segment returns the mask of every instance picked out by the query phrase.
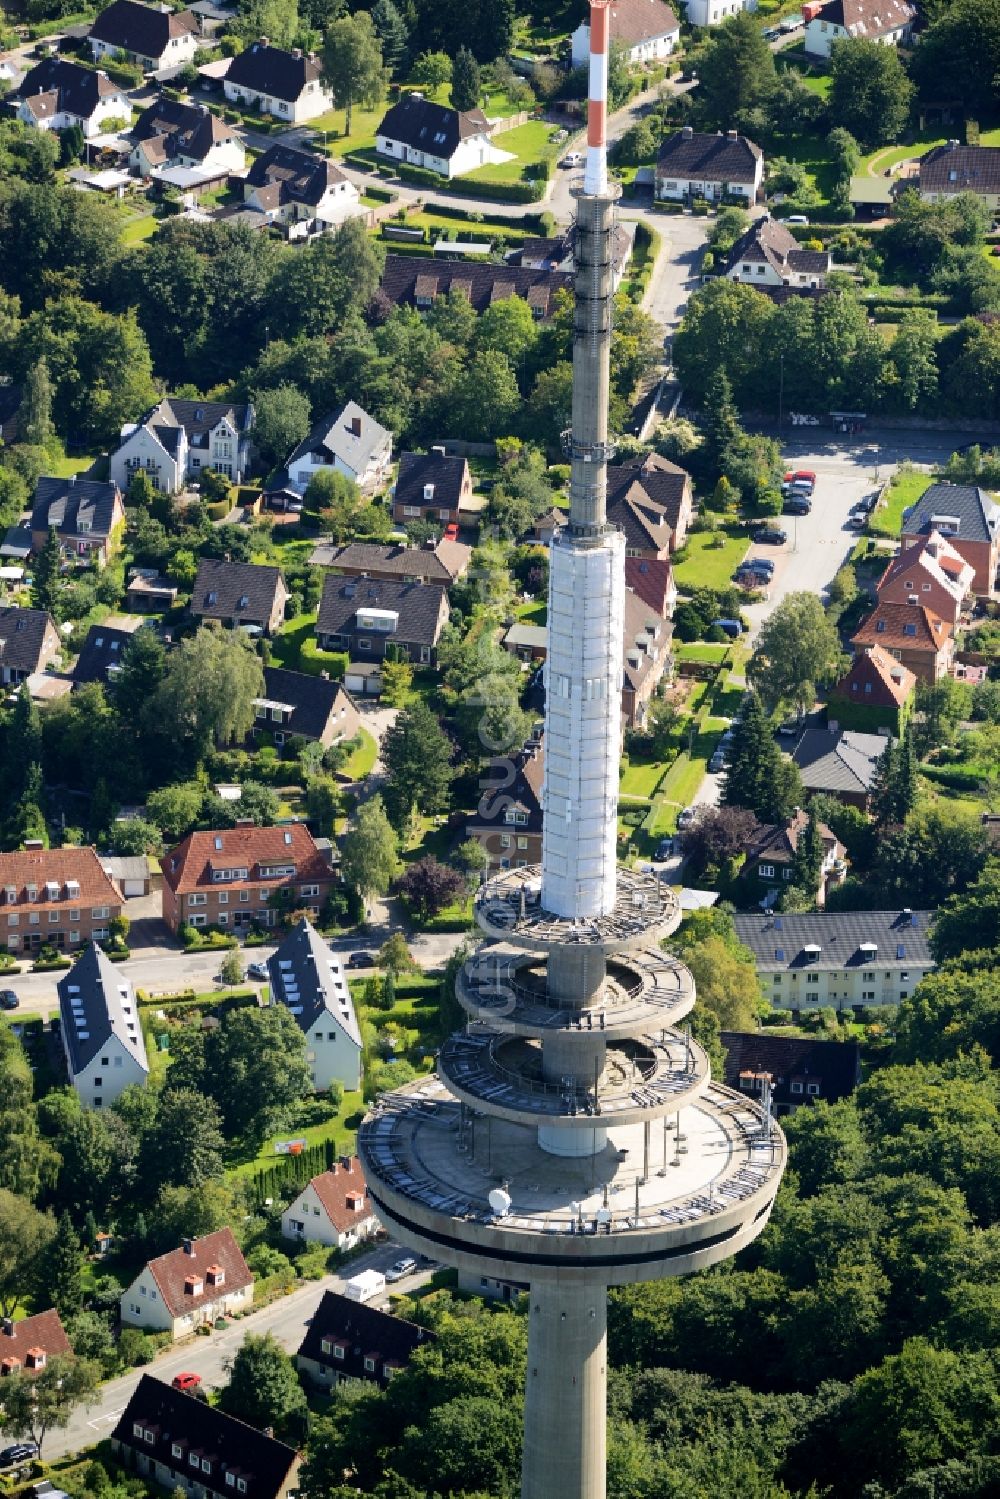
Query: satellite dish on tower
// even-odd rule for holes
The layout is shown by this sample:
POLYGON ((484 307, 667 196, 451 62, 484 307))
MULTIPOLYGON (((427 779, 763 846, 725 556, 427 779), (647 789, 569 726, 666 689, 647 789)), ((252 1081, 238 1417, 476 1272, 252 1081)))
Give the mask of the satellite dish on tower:
POLYGON ((603 1207, 597 1210, 596 1217, 596 1222, 602 1227, 610 1224, 612 1220, 612 1213, 610 1209, 603 1207))
POLYGON ((506 1216, 510 1209, 512 1200, 508 1192, 501 1188, 494 1188, 488 1195, 488 1202, 495 1215, 501 1218, 506 1216))

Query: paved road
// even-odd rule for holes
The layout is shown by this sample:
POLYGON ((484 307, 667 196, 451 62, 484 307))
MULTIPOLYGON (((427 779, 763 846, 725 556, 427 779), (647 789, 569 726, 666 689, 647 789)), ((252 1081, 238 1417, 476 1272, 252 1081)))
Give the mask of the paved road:
MULTIPOLYGON (((226 1364, 233 1358, 247 1333, 271 1333, 288 1353, 295 1353, 304 1337, 307 1325, 326 1290, 342 1290, 346 1279, 369 1267, 384 1270, 400 1256, 399 1246, 387 1243, 348 1264, 342 1276, 332 1275, 313 1281, 223 1331, 213 1331, 209 1338, 191 1337, 182 1344, 164 1351, 152 1364, 104 1383, 93 1406, 76 1412, 66 1430, 53 1432, 45 1442, 44 1457, 51 1459, 89 1447, 109 1434, 144 1372, 169 1382, 181 1370, 200 1373, 207 1388, 219 1387, 227 1381, 226 1364)), ((392 1286, 395 1293, 411 1291, 428 1280, 432 1270, 426 1269, 392 1286)), ((374 1300, 373 1305, 388 1306, 388 1296, 374 1300)))

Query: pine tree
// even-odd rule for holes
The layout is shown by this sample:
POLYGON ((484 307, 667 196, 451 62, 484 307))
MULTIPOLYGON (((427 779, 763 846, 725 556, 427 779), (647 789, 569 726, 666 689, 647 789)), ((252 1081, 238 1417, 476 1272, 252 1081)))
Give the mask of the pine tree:
POLYGON ((372 21, 381 42, 383 62, 392 74, 402 73, 408 55, 409 35, 405 20, 392 0, 377 0, 371 10, 372 21))
POLYGON ((810 812, 805 826, 799 834, 793 859, 792 872, 792 883, 809 894, 811 901, 814 902, 819 885, 824 853, 822 839, 816 817, 810 812))
POLYGON ((29 445, 45 449, 51 442, 54 435, 52 416, 53 392, 47 362, 44 356, 31 364, 25 379, 21 413, 21 440, 29 445))
POLYGON ((896 820, 902 823, 913 809, 916 803, 918 791, 918 767, 913 735, 912 724, 907 723, 904 729, 898 752, 895 781, 896 785, 896 820))
POLYGON ((721 473, 743 435, 738 412, 733 397, 732 385, 724 368, 720 367, 712 374, 707 386, 703 406, 703 428, 705 461, 711 473, 721 473))
POLYGON ((51 527, 36 561, 33 573, 31 597, 32 608, 53 612, 58 594, 61 563, 61 548, 56 530, 51 527))
POLYGON ((96 1218, 92 1210, 88 1210, 85 1219, 85 1243, 92 1251, 96 1244, 98 1229, 96 1218))
POLYGON ((741 806, 756 812, 764 799, 766 777, 772 764, 775 747, 770 724, 756 693, 748 692, 745 698, 739 723, 734 726, 730 755, 722 793, 722 803, 727 806, 741 806))
POLYGON ((888 826, 895 822, 896 802, 895 782, 897 777, 898 759, 896 743, 890 736, 886 741, 885 747, 876 764, 871 791, 871 809, 877 825, 881 828, 888 826))
POLYGON ((454 58, 451 93, 451 103, 456 110, 469 111, 478 108, 481 91, 481 81, 479 67, 472 53, 466 47, 460 47, 454 58))
POLYGON ((59 1218, 55 1235, 45 1255, 44 1280, 47 1295, 61 1316, 67 1317, 80 1310, 83 1303, 83 1279, 86 1263, 78 1235, 68 1214, 64 1212, 59 1218))
MULTIPOLYGON (((30 768, 39 766, 42 758, 42 734, 40 713, 37 705, 32 699, 27 684, 21 684, 7 736, 7 747, 10 752, 10 771, 7 780, 7 793, 11 799, 16 800, 22 795, 28 783, 30 768)), ((40 791, 40 774, 38 779, 40 791)))

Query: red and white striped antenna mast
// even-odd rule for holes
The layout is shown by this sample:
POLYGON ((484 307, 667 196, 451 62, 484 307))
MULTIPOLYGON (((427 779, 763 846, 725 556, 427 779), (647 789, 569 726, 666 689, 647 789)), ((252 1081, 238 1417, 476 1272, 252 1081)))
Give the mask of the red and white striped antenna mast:
POLYGON ((590 40, 588 106, 587 151, 583 190, 588 194, 599 195, 607 191, 607 147, 606 138, 609 59, 609 12, 611 0, 590 0, 590 40))

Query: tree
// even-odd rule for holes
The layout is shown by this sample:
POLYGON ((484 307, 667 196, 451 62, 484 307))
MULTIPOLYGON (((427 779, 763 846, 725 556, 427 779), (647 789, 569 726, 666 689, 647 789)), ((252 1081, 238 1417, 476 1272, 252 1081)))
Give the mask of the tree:
POLYGON ((224 984, 230 987, 238 986, 243 982, 245 975, 243 963, 238 949, 234 948, 226 952, 221 962, 219 977, 224 984))
POLYGON ((678 939, 681 953, 694 978, 699 1004, 715 1014, 722 1030, 754 1030, 761 1007, 761 992, 753 955, 736 940, 711 931, 694 941, 687 942, 682 931, 678 939))
POLYGON ((43 1259, 41 1274, 48 1299, 64 1319, 81 1310, 84 1296, 83 1279, 86 1267, 86 1259, 81 1248, 80 1238, 65 1210, 59 1217, 54 1235, 49 1243, 43 1259))
POLYGON ((350 135, 353 105, 358 102, 373 109, 384 96, 387 79, 379 37, 372 17, 368 12, 360 11, 352 16, 345 16, 335 21, 327 30, 323 52, 323 75, 332 92, 335 105, 345 109, 345 135, 350 135))
POLYGON ((792 864, 792 885, 807 895, 810 910, 815 904, 817 891, 819 887, 824 855, 824 846, 815 814, 809 813, 805 826, 798 833, 792 864))
POLYGON ((44 356, 29 368, 25 381, 20 414, 20 440, 30 446, 45 450, 50 444, 55 433, 52 418, 53 392, 47 362, 44 356))
POLYGON ((402 833, 416 811, 429 816, 444 811, 448 807, 452 774, 452 746, 432 711, 422 700, 401 712, 382 738, 381 756, 387 775, 382 794, 386 811, 395 829, 402 833))
POLYGON ((922 96, 930 100, 961 97, 969 119, 987 117, 995 102, 994 81, 1000 71, 1000 5, 997 0, 953 0, 950 4, 936 7, 931 26, 922 34, 920 47, 915 50, 913 68, 922 96))
POLYGON ((259 1336, 249 1332, 228 1364, 228 1383, 220 1390, 219 1405, 221 1409, 259 1429, 270 1427, 279 1439, 300 1441, 304 1433, 306 1414, 306 1398, 291 1360, 270 1332, 259 1336))
POLYGON ((165 676, 147 707, 147 721, 182 751, 186 745, 191 761, 199 761, 212 745, 243 741, 255 720, 255 700, 264 694, 263 668, 251 642, 241 631, 226 632, 203 625, 193 637, 186 638, 170 657, 165 676))
POLYGON ((39 1212, 23 1198, 4 1188, 0 1188, 0 1315, 11 1316, 19 1301, 29 1294, 38 1276, 40 1262, 55 1233, 55 1225, 50 1215, 39 1212))
MULTIPOLYGON (((384 256, 379 243, 368 235, 362 219, 350 216, 333 233, 315 237, 301 251, 280 261, 270 285, 267 314, 285 333, 285 337, 323 336, 365 310, 378 288, 384 256)), ((290 372, 298 376, 301 385, 302 377, 295 369, 290 372)))
POLYGON ((416 971, 417 965, 411 955, 402 932, 394 932, 378 951, 378 965, 395 975, 402 973, 416 971))
POLYGON ((705 395, 703 409, 703 456, 710 473, 721 472, 744 436, 733 397, 732 386, 724 368, 720 367, 710 380, 705 395))
POLYGON ((801 592, 788 595, 762 625, 755 648, 747 667, 748 678, 771 709, 788 700, 801 714, 813 707, 817 687, 834 680, 847 666, 837 632, 815 594, 801 592))
POLYGON ((972 693, 969 685, 948 676, 932 683, 918 681, 915 702, 917 714, 916 733, 921 755, 953 743, 960 723, 971 713, 972 693))
POLYGON ((152 1202, 164 1186, 195 1186, 222 1176, 224 1142, 219 1109, 213 1100, 186 1088, 181 1087, 165 1090, 159 1097, 153 1122, 142 1141, 138 1174, 145 1196, 152 1202))
POLYGON ((441 87, 450 82, 452 77, 452 60, 446 52, 425 51, 418 56, 413 66, 412 75, 415 83, 432 95, 441 87))
POLYGON ((909 412, 932 401, 938 388, 937 340, 935 326, 931 319, 916 313, 908 313, 898 327, 891 349, 891 360, 896 372, 900 404, 909 412))
POLYGON ((452 861, 463 874, 469 886, 474 888, 479 882, 481 873, 489 867, 489 855, 481 843, 476 838, 469 838, 459 845, 452 855, 452 861))
POLYGON ((506 59, 513 46, 516 11, 515 0, 490 0, 479 7, 477 24, 474 30, 472 40, 477 58, 482 62, 490 62, 496 59, 506 59))
POLYGON ((680 837, 681 848, 691 874, 701 876, 709 869, 720 869, 744 852, 757 827, 757 819, 752 810, 740 805, 711 806, 704 805, 697 808, 693 819, 682 831, 680 837))
POLYGON ((402 69, 408 51, 409 35, 405 20, 392 0, 376 0, 371 10, 372 20, 381 45, 383 61, 389 73, 399 73, 402 69))
POLYGON ((784 822, 801 800, 801 783, 794 763, 783 756, 775 742, 771 726, 756 693, 751 691, 745 698, 739 722, 735 724, 721 800, 725 806, 748 808, 763 823, 784 822))
POLYGON ((382 688, 381 699, 384 704, 394 707, 403 707, 409 701, 415 671, 409 662, 401 660, 396 661, 385 659, 382 669, 382 688))
POLYGON ((346 884, 360 893, 366 904, 372 897, 384 895, 389 888, 398 863, 398 838, 388 818, 381 796, 377 795, 358 806, 351 828, 343 839, 341 855, 341 872, 346 884))
POLYGON ((32 608, 55 613, 60 590, 62 554, 58 535, 54 527, 50 527, 33 569, 31 593, 32 608))
POLYGON ((1000 861, 991 857, 976 878, 962 894, 951 896, 937 912, 931 936, 931 945, 937 963, 958 956, 965 952, 1000 949, 1000 861))
POLYGON ((321 836, 333 837, 336 819, 343 813, 343 798, 337 783, 331 776, 315 775, 307 779, 305 795, 307 816, 321 836))
POLYGON ((464 890, 466 884, 458 871, 440 862, 431 856, 426 856, 415 862, 409 864, 397 884, 399 892, 415 916, 422 921, 435 916, 447 906, 453 903, 464 890))
POLYGON ((74 1412, 82 1404, 89 1405, 96 1393, 101 1371, 98 1366, 85 1359, 56 1355, 46 1361, 45 1365, 36 1375, 18 1371, 8 1377, 4 1384, 4 1430, 11 1436, 32 1438, 41 1453, 46 1436, 50 1430, 65 1428, 74 1412))
POLYGON ((292 1014, 281 1004, 262 1009, 250 1008, 225 1011, 220 1026, 185 1051, 183 1067, 170 1067, 165 1091, 192 1088, 203 1091, 218 1104, 225 1138, 258 1143, 282 1125, 287 1109, 311 1090, 311 1070, 307 1060, 305 1039, 292 1014))
POLYGON ((254 396, 254 441, 264 460, 274 465, 283 462, 310 430, 310 404, 307 396, 293 385, 285 383, 274 388, 257 391, 254 396))
POLYGON ((713 36, 699 54, 698 112, 700 120, 712 129, 756 127, 760 120, 754 112, 767 106, 777 86, 777 75, 773 56, 752 14, 744 11, 713 29, 713 36))
POLYGON ((875 41, 859 37, 842 39, 834 43, 831 52, 831 85, 829 105, 832 118, 868 148, 898 140, 908 121, 914 90, 895 47, 885 47, 875 41))
POLYGON ((479 67, 471 51, 464 47, 460 47, 455 55, 452 73, 451 88, 451 102, 454 109, 465 112, 478 108, 482 88, 479 67))
POLYGON ((204 797, 204 788, 199 781, 191 781, 162 787, 150 792, 146 800, 147 811, 150 819, 171 842, 177 841, 195 826, 200 816, 204 797))
POLYGON ((348 476, 332 469, 321 469, 310 480, 304 495, 304 502, 308 511, 318 513, 323 531, 338 542, 346 540, 355 532, 358 515, 366 502, 357 483, 348 476))

